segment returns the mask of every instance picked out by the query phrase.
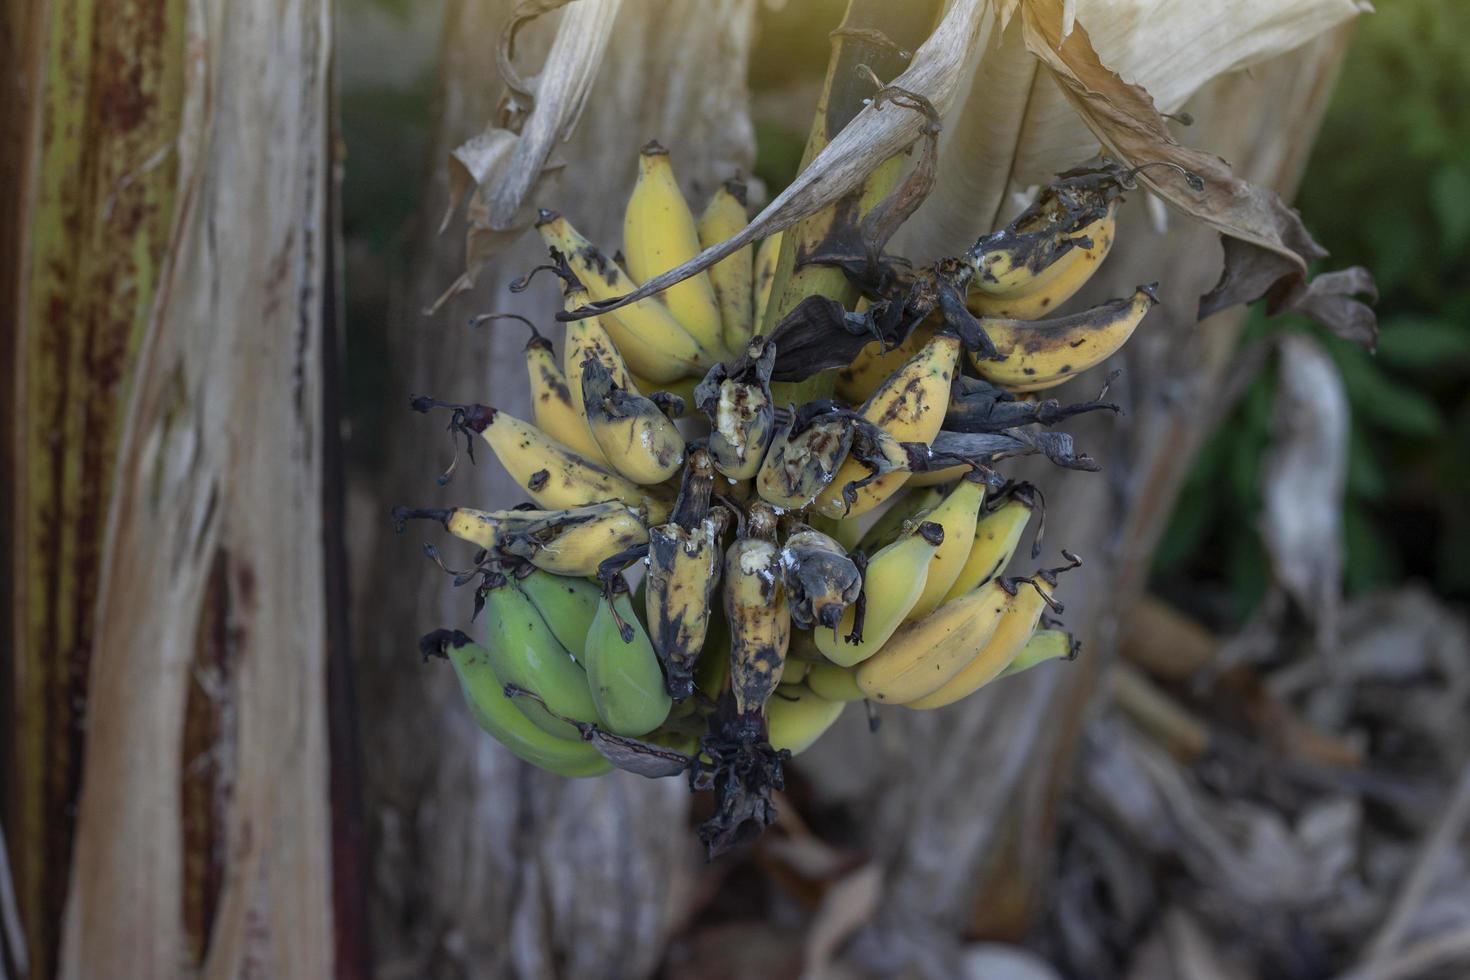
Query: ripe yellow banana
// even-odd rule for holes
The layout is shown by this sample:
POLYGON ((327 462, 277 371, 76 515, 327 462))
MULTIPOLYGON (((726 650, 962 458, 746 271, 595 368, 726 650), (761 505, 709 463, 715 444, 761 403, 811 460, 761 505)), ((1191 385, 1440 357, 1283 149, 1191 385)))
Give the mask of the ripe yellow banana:
POLYGON ((1021 651, 1002 672, 999 676, 1005 677, 1020 673, 1046 662, 1056 660, 1074 660, 1078 653, 1078 645, 1070 633, 1059 629, 1037 629, 1032 634, 1021 651))
MULTIPOLYGON (((640 284, 695 257, 701 251, 699 234, 693 214, 677 182, 667 150, 654 141, 644 145, 639 157, 639 175, 625 208, 623 249, 631 277, 640 284)), ((664 290, 663 298, 673 316, 707 352, 718 354, 724 350, 720 309, 709 275, 703 271, 664 290)))
POLYGON ((753 303, 755 331, 761 329, 758 325, 764 322, 765 313, 771 297, 783 238, 783 232, 778 232, 762 240, 755 254, 753 269, 753 303))
POLYGON ((418 397, 413 403, 414 409, 425 412, 437 407, 453 408, 455 412, 454 426, 464 432, 480 435, 490 446, 508 473, 540 507, 551 509, 573 507, 610 500, 620 500, 631 506, 648 506, 650 520, 660 521, 669 513, 667 500, 629 480, 600 468, 547 435, 533 425, 492 407, 478 404, 458 406, 418 397))
MULTIPOLYGON (((583 364, 589 359, 597 361, 607 370, 618 387, 641 394, 646 390, 634 380, 612 338, 597 316, 567 322, 564 338, 563 372, 571 400, 584 428, 587 428, 582 391, 583 364)), ((590 295, 579 285, 568 290, 563 303, 566 309, 580 308, 590 302, 590 295)), ((587 438, 596 446, 589 429, 587 438)))
POLYGON ((833 663, 847 667, 861 663, 877 653, 900 626, 910 610, 923 593, 930 561, 943 540, 943 527, 931 522, 921 522, 913 532, 882 549, 871 558, 864 573, 863 597, 857 604, 848 607, 835 630, 819 630, 814 633, 818 648, 833 663), (854 628, 860 608, 863 615, 860 635, 854 638, 854 628))
MULTIPOLYGON (((715 360, 682 326, 659 297, 651 297, 599 317, 631 370, 644 378, 660 383, 701 372, 701 367, 715 360)), ((607 300, 630 292, 637 287, 619 266, 573 228, 563 216, 544 210, 539 213, 537 228, 546 244, 561 254, 593 300, 607 300)))
MULTIPOLYGON (((861 416, 897 441, 930 443, 942 426, 960 348, 959 338, 948 334, 938 334, 881 384, 860 410, 861 416)), ((848 485, 863 480, 871 472, 861 463, 850 458, 840 469, 828 488, 817 497, 815 505, 818 512, 833 518, 850 518, 860 516, 884 501, 904 485, 909 476, 908 471, 887 473, 855 490, 855 498, 850 506, 844 498, 848 485)))
POLYGON ((926 616, 940 606, 967 563, 985 493, 985 485, 982 478, 965 478, 923 518, 940 524, 944 530, 944 539, 931 560, 924 590, 908 615, 908 619, 915 620, 926 616))
POLYGON ((766 713, 770 745, 777 750, 787 750, 794 756, 806 750, 837 721, 846 706, 844 702, 827 700, 818 696, 807 684, 781 685, 766 705, 766 713))
POLYGON ((727 512, 722 509, 711 513, 709 503, 716 472, 707 450, 696 448, 690 453, 681 494, 670 522, 649 528, 648 572, 645 578, 647 615, 650 635, 667 677, 667 689, 673 698, 680 701, 693 693, 695 664, 705 646, 710 620, 712 599, 721 571, 723 557, 720 542, 727 512))
MULTIPOLYGON (((919 710, 942 707, 968 696, 1001 674, 1026 645, 1047 605, 1049 596, 1043 583, 1030 580, 1013 583, 1015 596, 1000 595, 1003 602, 991 604, 1000 606, 997 618, 985 640, 969 648, 978 652, 958 670, 947 675, 938 685, 906 699, 903 695, 920 689, 909 684, 889 688, 897 702, 919 710)), ((977 592, 1000 591, 1000 579, 977 592)))
MULTIPOLYGON (((723 345, 728 352, 737 353, 745 348, 755 332, 753 281, 754 246, 748 245, 712 266, 708 272, 721 313, 723 345)), ((699 219, 698 227, 700 246, 707 249, 736 235, 748 225, 745 184, 736 178, 725 182, 714 194, 699 219)))
POLYGON ((1049 274, 1040 275, 1030 288, 1019 289, 1002 296, 993 296, 980 289, 972 289, 967 298, 967 307, 978 316, 992 316, 1023 320, 1033 320, 1054 312, 1086 284, 1108 255, 1115 236, 1115 206, 1106 216, 1085 227, 1079 235, 1091 241, 1091 246, 1077 245, 1062 255, 1048 270, 1049 274))
POLYGON ((968 552, 960 571, 944 597, 948 601, 969 593, 1001 575, 1014 553, 1030 518, 1034 505, 1029 494, 1018 494, 978 520, 968 552))
POLYGON ((583 364, 582 385, 586 423, 599 447, 618 473, 637 484, 648 485, 662 483, 677 474, 684 460, 685 443, 677 428, 651 400, 637 393, 618 387, 607 369, 599 361, 593 360, 583 364))
POLYGON ((978 321, 1004 360, 971 358, 977 372, 988 381, 1017 392, 1038 391, 1058 385, 1106 359, 1125 343, 1156 301, 1155 285, 1139 286, 1131 297, 1114 300, 1072 315, 1032 321, 985 317, 978 321))
POLYGON ((905 340, 886 352, 879 341, 872 341, 862 349, 850 365, 836 371, 835 388, 837 396, 850 405, 861 405, 898 369, 932 340, 941 322, 938 317, 931 316, 913 330, 905 340))
POLYGON ((1042 226, 1050 217, 1041 216, 1034 228, 1020 228, 1020 234, 988 236, 980 241, 967 257, 975 269, 969 299, 985 308, 1000 303, 1042 296, 1052 297, 1047 307, 1053 309, 1071 295, 1094 273, 1108 253, 1115 237, 1117 201, 1113 201, 1103 215, 1071 233, 1056 225, 1042 226), (1063 280, 1077 280, 1081 278, 1062 296, 1063 280))
POLYGON ((658 658, 648 634, 635 614, 625 581, 619 574, 611 580, 611 596, 598 607, 585 641, 581 659, 598 716, 607 730, 623 736, 642 736, 663 724, 672 706, 658 658))
POLYGON ((972 661, 990 638, 1007 606, 1009 598, 998 579, 966 595, 946 603, 922 619, 909 622, 896 631, 878 652, 858 667, 856 676, 857 684, 867 697, 878 702, 891 704, 906 703, 934 692, 972 661))
POLYGON ((737 717, 756 720, 781 679, 790 640, 791 622, 781 570, 780 550, 775 543, 777 520, 773 509, 759 501, 750 507, 739 537, 730 545, 725 558, 724 608, 731 635, 730 662, 730 681, 737 717))
POLYGON ((597 715, 584 670, 560 642, 529 598, 510 584, 505 574, 498 572, 487 575, 482 591, 486 621, 487 648, 491 667, 499 680, 534 693, 540 699, 515 698, 514 705, 542 730, 562 738, 575 740, 581 738, 576 727, 556 715, 582 722, 596 722, 597 715))
MULTIPOLYGON (((903 533, 905 522, 918 522, 945 498, 944 488, 934 487, 915 489, 910 486, 893 497, 890 504, 858 539, 856 546, 866 553, 871 554, 891 543, 903 533)), ((853 526, 852 522, 838 522, 839 529, 853 526)))
POLYGON ((857 685, 855 668, 842 667, 829 663, 812 664, 805 680, 806 684, 820 697, 830 701, 848 702, 866 699, 866 694, 857 685))
POLYGON ((482 511, 469 508, 439 509, 394 508, 393 518, 398 525, 411 518, 440 521, 453 535, 485 549, 524 558, 536 567, 554 575, 589 576, 596 574, 603 559, 648 541, 646 528, 635 512, 619 501, 606 502, 558 510, 520 510, 482 511))
POLYGON ((465 700, 479 726, 521 759, 538 767, 566 777, 595 776, 611 770, 611 765, 591 744, 557 737, 537 728, 504 692, 504 684, 491 668, 489 652, 459 631, 438 630, 424 637, 420 644, 423 655, 445 657, 453 665, 465 700))

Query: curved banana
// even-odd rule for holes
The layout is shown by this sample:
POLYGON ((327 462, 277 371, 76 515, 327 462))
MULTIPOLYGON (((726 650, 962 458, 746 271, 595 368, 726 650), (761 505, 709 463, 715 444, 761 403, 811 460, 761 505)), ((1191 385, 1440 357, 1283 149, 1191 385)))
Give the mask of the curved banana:
POLYGON ((848 702, 866 699, 866 695, 857 684, 855 669, 839 666, 829 663, 820 663, 811 665, 804 682, 819 696, 829 701, 848 702))
MULTIPOLYGON (((732 354, 743 350, 755 332, 753 281, 754 247, 748 245, 712 266, 708 273, 721 314, 723 347, 732 354)), ((733 177, 716 190, 700 217, 698 224, 699 241, 702 248, 707 249, 734 236, 743 230, 748 223, 746 207, 746 187, 743 181, 733 177)))
POLYGON ((587 633, 601 601, 601 590, 587 578, 559 575, 534 568, 528 575, 518 574, 512 578, 512 584, 530 600, 560 643, 576 658, 580 658, 587 633))
POLYGON ((1017 392, 1038 391, 1058 385, 1106 359, 1123 345, 1158 299, 1154 284, 1138 287, 1131 297, 1113 300, 1076 314, 1045 320, 1031 321, 986 317, 978 321, 1004 359, 993 360, 972 356, 972 362, 982 378, 1017 392))
MULTIPOLYGON (((683 327, 660 298, 651 297, 599 317, 631 370, 643 377, 659 383, 698 373, 703 365, 713 363, 714 358, 683 327)), ((572 227, 563 216, 542 209, 536 225, 545 243, 563 256, 592 299, 600 301, 623 295, 637 288, 620 267, 572 227)))
MULTIPOLYGON (((532 321, 516 314, 489 314, 476 319, 476 323, 500 319, 517 319, 528 326, 532 334, 523 349, 528 375, 535 426, 546 434, 596 465, 606 467, 607 461, 588 429, 582 409, 579 379, 578 391, 574 394, 562 369, 558 366, 551 341, 540 333, 532 321)), ((569 328, 567 340, 568 361, 571 362, 572 332, 569 328)), ((589 322, 596 326, 595 320, 576 322, 569 327, 577 327, 589 322)))
POLYGON ((799 525, 787 535, 780 554, 781 565, 792 621, 799 629, 808 630, 820 625, 826 629, 835 629, 845 609, 856 600, 862 588, 862 577, 856 564, 835 539, 809 526, 799 525))
POLYGON ((883 351, 880 341, 869 342, 859 353, 850 365, 837 370, 835 377, 835 391, 839 398, 852 405, 862 405, 896 371, 921 350, 933 339, 942 321, 939 317, 932 316, 916 326, 906 339, 888 351, 883 351))
POLYGON ((756 251, 753 266, 753 296, 754 324, 758 325, 763 323, 772 292, 784 232, 778 232, 762 240, 756 251))
POLYGON ((576 727, 554 715, 585 722, 595 722, 597 715, 584 670, 560 642, 528 597, 510 585, 505 575, 494 572, 486 577, 484 588, 488 654, 491 668, 501 682, 515 685, 536 695, 541 699, 515 698, 514 705, 544 732, 566 739, 577 740, 581 737, 576 727))
POLYGON ((1034 505, 1029 495, 1018 494, 977 521, 968 553, 958 575, 943 598, 946 602, 973 591, 1001 574, 1014 554, 1030 518, 1034 505))
MULTIPOLYGON (((695 257, 701 250, 696 221, 677 182, 667 150, 653 140, 641 149, 637 182, 625 205, 623 250, 631 277, 640 284, 695 257)), ((701 272, 670 287, 661 294, 671 314, 705 351, 717 354, 724 350, 720 308, 708 273, 701 272)))
POLYGON ((1071 634, 1061 629, 1037 629, 1032 634, 1020 652, 1001 672, 999 676, 1004 677, 1020 673, 1046 662, 1056 660, 1075 660, 1078 653, 1078 646, 1071 634))
POLYGON ((713 593, 720 577, 723 556, 720 544, 728 513, 722 509, 711 514, 709 502, 714 482, 714 467, 708 452, 698 447, 690 453, 681 494, 670 522, 649 529, 648 569, 644 580, 648 623, 653 645, 664 667, 669 695, 679 701, 693 694, 695 664, 705 646, 710 620, 713 593))
MULTIPOLYGON (((890 504, 858 539, 856 546, 866 553, 871 554, 891 543, 903 533, 904 524, 918 521, 944 499, 944 488, 932 487, 917 489, 907 485, 904 490, 890 499, 890 504)), ((849 522, 838 522, 839 529, 850 526, 849 522)))
POLYGON ((463 432, 480 435, 491 448, 509 474, 540 507, 547 508, 574 507, 609 500, 620 500, 631 506, 647 505, 651 520, 662 520, 667 514, 667 501, 649 489, 600 468, 553 439, 536 427, 501 410, 480 404, 455 405, 417 397, 412 404, 417 411, 426 412, 436 408, 452 408, 455 412, 453 427, 463 432))
MULTIPOLYGON (((635 381, 612 338, 597 316, 567 322, 564 338, 563 372, 572 404, 581 420, 582 428, 587 428, 582 388, 583 364, 590 359, 602 364, 618 387, 641 394, 646 390, 635 381)), ((579 285, 568 289, 564 298, 564 308, 570 310, 585 306, 591 299, 587 291, 579 285)), ((588 429, 588 440, 597 447, 588 429)))
POLYGON ((724 605, 731 636, 730 657, 730 683, 737 715, 742 718, 757 718, 781 679, 790 640, 791 622, 781 571, 780 551, 776 544, 776 515, 769 506, 758 502, 751 505, 739 537, 726 551, 724 605))
POLYGON ((1031 288, 1020 289, 1003 296, 995 296, 978 289, 972 289, 967 296, 967 307, 978 316, 992 316, 1023 320, 1033 320, 1053 312, 1080 290, 1100 267, 1109 252, 1115 237, 1115 212, 1110 210, 1108 216, 1084 227, 1078 237, 1090 241, 1091 245, 1078 244, 1061 256, 1049 270, 1051 274, 1039 276, 1031 288))
MULTIPOLYGON (((1014 597, 1001 593, 1002 602, 992 604, 1000 607, 989 636, 979 645, 971 644, 970 649, 979 651, 959 670, 946 675, 940 684, 910 698, 903 699, 902 694, 921 689, 913 685, 900 685, 889 688, 895 699, 909 707, 922 710, 942 707, 966 697, 999 676, 1027 644, 1043 612, 1047 608, 1049 595, 1043 591, 1047 586, 1034 580, 1023 580, 1010 584, 1016 591, 1014 597)), ((978 590, 976 594, 1002 590, 1001 579, 978 590)), ((860 675, 859 684, 868 690, 860 675)))
POLYGON ((807 423, 794 422, 780 427, 774 435, 756 476, 755 489, 761 499, 784 510, 798 510, 808 507, 831 485, 851 446, 853 433, 849 419, 828 415, 807 423))
POLYGON ((829 701, 819 696, 807 684, 783 685, 765 705, 770 745, 777 750, 787 750, 794 756, 806 750, 838 720, 846 706, 844 702, 829 701))
POLYGON ((906 703, 933 693, 973 661, 996 630, 1010 598, 997 579, 966 595, 946 603, 924 618, 907 623, 893 634, 881 650, 858 667, 856 677, 859 688, 872 700, 890 704, 906 703))
POLYGON ((589 743, 564 739, 547 733, 533 724, 504 691, 504 685, 491 667, 489 653, 460 631, 439 630, 424 637, 420 644, 423 654, 445 657, 453 665, 465 700, 479 726, 522 760, 538 767, 566 777, 595 776, 611 770, 611 764, 589 743))
MULTIPOLYGON (((949 400, 949 392, 960 348, 959 338, 948 334, 938 334, 883 382, 863 406, 859 414, 887 435, 899 441, 929 444, 939 432, 949 400)), ((833 518, 853 518, 871 510, 901 488, 910 475, 907 471, 887 473, 855 489, 855 498, 850 506, 843 497, 848 485, 864 479, 870 472, 858 460, 848 459, 815 502, 818 512, 833 518)))
POLYGON ((942 501, 925 515, 924 519, 940 524, 944 530, 944 539, 931 560, 924 590, 908 615, 909 620, 922 618, 940 606, 967 563, 985 494, 984 478, 966 478, 959 483, 942 501))
POLYGON ((907 614, 923 593, 930 561, 943 540, 943 528, 937 524, 923 521, 913 532, 882 549, 871 558, 864 573, 863 597, 860 602, 847 608, 836 630, 816 630, 815 637, 818 648, 833 663, 848 667, 861 663, 876 654, 900 626, 907 614), (854 640, 853 630, 859 608, 863 613, 861 637, 854 640))
POLYGON ((613 580, 614 595, 599 606, 585 640, 582 659, 592 699, 604 727, 615 734, 637 737, 657 729, 669 715, 672 704, 652 642, 635 614, 625 581, 618 575, 613 580))
POLYGON ((597 574, 601 561, 648 541, 647 527, 634 511, 616 500, 601 503, 563 510, 501 534, 498 539, 501 550, 525 559, 542 570, 564 576, 589 576, 597 574))
POLYGON ((677 474, 684 460, 685 443, 677 428, 650 399, 617 386, 606 368, 595 359, 583 363, 582 386, 587 426, 604 454, 619 474, 637 484, 646 485, 662 483, 677 474))

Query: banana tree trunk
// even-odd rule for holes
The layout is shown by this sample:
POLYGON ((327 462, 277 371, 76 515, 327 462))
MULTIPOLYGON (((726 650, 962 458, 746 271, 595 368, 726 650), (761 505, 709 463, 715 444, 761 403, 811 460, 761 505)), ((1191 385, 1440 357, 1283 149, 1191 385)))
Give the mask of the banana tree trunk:
MULTIPOLYGON (((467 328, 471 313, 517 311, 548 327, 560 293, 544 276, 520 296, 505 287, 545 257, 533 232, 504 247, 472 292, 457 297, 433 317, 421 313, 464 269, 462 237, 436 233, 447 195, 441 160, 493 118, 501 84, 486 39, 498 36, 512 3, 451 3, 442 34, 440 110, 433 141, 434 181, 423 195, 404 278, 394 283, 385 337, 349 333, 349 344, 380 345, 391 371, 382 388, 384 422, 370 433, 378 465, 352 473, 351 561, 359 658, 368 828, 375 856, 369 910, 378 963, 386 976, 518 976, 635 977, 654 969, 696 863, 686 820, 689 792, 679 780, 652 782, 625 774, 570 782, 527 767, 475 727, 449 670, 418 663, 417 635, 440 625, 468 629, 469 598, 421 556, 421 534, 392 534, 387 517, 392 504, 502 506, 517 500, 511 485, 484 456, 476 468, 462 461, 447 488, 434 483, 453 451, 439 424, 407 410, 410 393, 487 402, 523 415, 528 404, 521 331, 467 328)), ((710 0, 694 9, 679 0, 641 0, 622 4, 610 44, 574 136, 552 152, 564 165, 558 179, 528 203, 562 210, 593 240, 617 242, 640 145, 655 137, 669 147, 684 187, 700 200, 754 156, 744 74, 755 14, 753 0, 710 0)), ((529 25, 517 41, 517 68, 529 76, 543 57, 555 14, 529 25)))
POLYGON ((265 7, 205 0, 104 4, 81 0, 12 0, 5 5, 0 272, 0 372, 7 430, 0 450, 4 730, 4 820, 33 977, 228 975, 330 976, 334 973, 325 675, 323 460, 329 433, 323 418, 324 328, 330 290, 330 4, 290 0, 265 7))

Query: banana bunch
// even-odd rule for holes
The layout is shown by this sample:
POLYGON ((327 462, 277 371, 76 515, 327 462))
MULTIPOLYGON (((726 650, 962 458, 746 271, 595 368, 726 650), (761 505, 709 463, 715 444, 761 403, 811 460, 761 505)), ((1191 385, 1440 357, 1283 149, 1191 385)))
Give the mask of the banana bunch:
POLYGON ((461 441, 470 458, 484 442, 527 499, 512 509, 396 508, 393 520, 428 519, 475 548, 468 568, 452 572, 456 586, 472 583, 482 635, 439 629, 422 639, 422 652, 449 660, 474 720, 522 759, 563 776, 589 776, 619 768, 650 776, 686 775, 692 788, 715 792, 714 815, 701 833, 714 851, 769 824, 787 760, 814 745, 854 701, 927 710, 952 704, 1001 678, 1076 654, 1077 644, 1056 622, 1058 574, 1081 563, 1014 573, 1010 568, 1042 499, 1033 486, 1008 482, 996 470, 1001 459, 1068 441, 1066 434, 1033 432, 1104 403, 1063 405, 1031 396, 1102 362, 1125 342, 1158 299, 1152 287, 1068 316, 1053 312, 1094 273, 1110 249, 1118 207, 1134 173, 1105 162, 1062 174, 1019 219, 905 287, 918 299, 941 272, 968 290, 918 316, 882 297, 840 318, 875 330, 841 342, 834 398, 782 405, 772 381, 797 379, 784 323, 769 337, 755 333, 768 303, 781 239, 775 235, 654 296, 586 316, 592 304, 620 296, 747 227, 745 187, 735 179, 720 186, 697 216, 681 193, 666 150, 649 143, 626 207, 622 252, 610 258, 557 213, 541 210, 537 225, 562 285, 562 352, 527 319, 492 313, 475 323, 519 319, 531 329, 523 354, 534 406, 527 420, 490 405, 414 397, 415 411, 447 414, 456 456, 439 483, 452 479, 461 441))

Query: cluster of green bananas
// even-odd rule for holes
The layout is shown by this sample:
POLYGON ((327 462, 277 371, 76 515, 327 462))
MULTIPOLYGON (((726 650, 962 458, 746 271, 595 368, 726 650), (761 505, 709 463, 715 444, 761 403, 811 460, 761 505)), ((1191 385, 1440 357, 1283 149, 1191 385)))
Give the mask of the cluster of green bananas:
MULTIPOLYGON (((1063 176, 1028 213, 966 254, 971 302, 998 355, 979 356, 940 323, 924 322, 891 351, 873 343, 836 377, 837 398, 779 408, 770 388, 781 344, 756 332, 769 298, 779 240, 767 238, 658 295, 615 310, 568 320, 561 361, 533 324, 524 352, 535 416, 528 422, 491 406, 414 398, 417 411, 447 410, 471 454, 481 438, 530 500, 513 510, 396 509, 394 520, 431 519, 480 550, 457 584, 476 581, 476 609, 484 612, 484 641, 443 629, 424 637, 424 652, 449 658, 479 725, 528 762, 565 776, 597 775, 615 765, 648 775, 688 774, 692 787, 716 790, 716 813, 703 836, 716 851, 770 822, 769 789, 780 787, 782 760, 809 748, 854 701, 929 709, 952 704, 1001 677, 1075 655, 1076 644, 1051 618, 1059 568, 1005 575, 1040 498, 1033 488, 1001 478, 991 457, 940 452, 946 420, 1001 416, 1030 425, 1075 412, 1027 394, 1065 381, 1119 348, 1155 301, 1151 287, 1071 317, 1025 319, 1062 302, 1100 264, 1111 242, 1117 194, 1063 176), (674 422, 692 406, 708 426, 682 429, 674 422)), ((741 231, 747 220, 742 186, 731 180, 696 218, 681 192, 665 150, 649 143, 626 212, 621 263, 579 234, 563 216, 543 211, 538 223, 571 311, 617 296, 741 231)))

